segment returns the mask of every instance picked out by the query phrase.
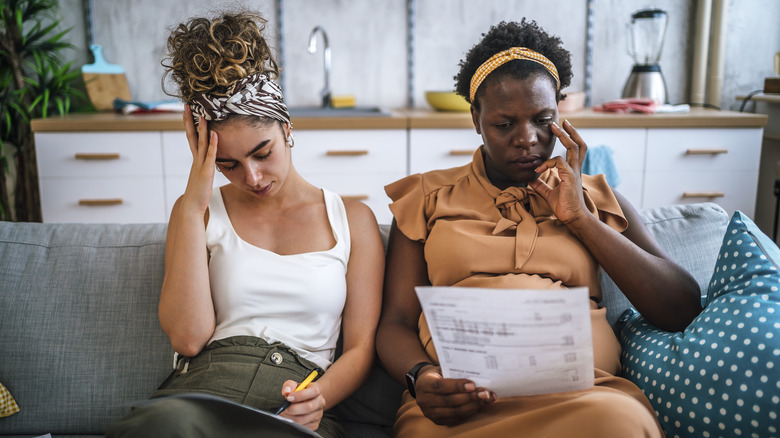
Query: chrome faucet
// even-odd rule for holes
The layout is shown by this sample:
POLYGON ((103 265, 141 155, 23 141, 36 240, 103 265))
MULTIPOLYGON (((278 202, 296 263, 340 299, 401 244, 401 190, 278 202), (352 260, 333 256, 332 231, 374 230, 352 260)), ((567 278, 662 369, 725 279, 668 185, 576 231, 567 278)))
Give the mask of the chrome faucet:
POLYGON ((309 38, 308 53, 313 54, 317 52, 316 36, 317 32, 321 32, 324 46, 323 55, 324 53, 324 87, 321 92, 322 107, 332 107, 330 83, 331 55, 327 34, 323 28, 317 25, 311 32, 309 38))

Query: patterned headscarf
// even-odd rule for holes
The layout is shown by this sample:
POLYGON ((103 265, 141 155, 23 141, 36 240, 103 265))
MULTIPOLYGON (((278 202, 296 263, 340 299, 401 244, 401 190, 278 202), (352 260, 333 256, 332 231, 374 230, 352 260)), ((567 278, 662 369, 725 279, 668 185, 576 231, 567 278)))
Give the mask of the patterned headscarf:
POLYGON ((560 81, 557 69, 553 63, 543 55, 533 50, 523 47, 514 47, 498 53, 494 55, 480 66, 472 77, 470 84, 470 101, 473 102, 478 88, 487 76, 497 68, 506 63, 513 60, 527 60, 535 62, 545 67, 550 74, 552 75, 556 82, 556 90, 560 90, 560 81))
POLYGON ((256 116, 270 118, 289 124, 291 124, 289 112, 285 104, 281 88, 264 74, 255 74, 244 78, 233 84, 227 91, 227 96, 216 96, 205 94, 200 94, 189 103, 193 115, 202 117, 208 121, 217 121, 224 120, 232 114, 256 116))

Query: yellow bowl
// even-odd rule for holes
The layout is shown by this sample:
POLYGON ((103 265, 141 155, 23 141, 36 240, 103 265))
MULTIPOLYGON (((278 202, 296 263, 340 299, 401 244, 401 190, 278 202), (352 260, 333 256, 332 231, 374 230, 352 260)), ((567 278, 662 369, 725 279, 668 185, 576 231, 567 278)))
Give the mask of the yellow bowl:
POLYGON ((425 95, 427 102, 435 109, 439 111, 459 111, 461 112, 470 110, 470 105, 462 96, 458 95, 454 92, 448 91, 426 91, 425 95))

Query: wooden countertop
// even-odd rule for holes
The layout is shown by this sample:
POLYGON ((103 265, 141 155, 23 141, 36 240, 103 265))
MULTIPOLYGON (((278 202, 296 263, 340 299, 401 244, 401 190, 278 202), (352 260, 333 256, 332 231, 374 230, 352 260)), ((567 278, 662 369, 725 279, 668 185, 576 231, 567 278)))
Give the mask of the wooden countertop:
MULTIPOLYGON (((122 131, 184 131, 181 113, 151 113, 127 115, 109 112, 87 114, 72 114, 61 117, 52 117, 45 119, 34 119, 31 124, 33 132, 99 132, 122 131)), ((406 129, 408 125, 407 118, 399 115, 392 110, 390 117, 348 117, 316 118, 297 118, 293 120, 294 128, 303 130, 324 129, 406 129)))
MULTIPOLYGON (((568 119, 575 128, 704 128, 733 127, 766 127, 768 119, 767 115, 700 108, 693 108, 689 113, 643 114, 633 114, 600 113, 587 109, 573 113, 560 113, 560 119, 568 119)), ((322 118, 296 118, 293 122, 296 130, 334 129, 399 129, 416 128, 420 129, 473 128, 469 112, 439 112, 422 109, 399 109, 390 111, 391 115, 387 117, 344 117, 322 118)), ((31 124, 33 132, 99 132, 122 131, 172 131, 183 130, 181 114, 163 113, 124 115, 113 113, 97 113, 93 114, 73 114, 62 117, 53 117, 45 119, 34 119, 31 124)))

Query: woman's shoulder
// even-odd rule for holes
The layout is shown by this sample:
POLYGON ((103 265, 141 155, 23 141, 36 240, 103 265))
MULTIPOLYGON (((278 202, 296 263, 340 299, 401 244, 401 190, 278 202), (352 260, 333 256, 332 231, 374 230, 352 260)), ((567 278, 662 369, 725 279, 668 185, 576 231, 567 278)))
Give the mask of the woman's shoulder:
POLYGON ((361 201, 353 199, 344 199, 342 198, 347 218, 350 228, 354 230, 356 228, 365 231, 366 228, 371 228, 378 227, 376 218, 370 207, 361 201))
POLYGON ((388 195, 394 200, 410 192, 419 191, 423 197, 427 197, 443 188, 454 186, 456 183, 471 174, 471 163, 463 166, 445 169, 439 169, 410 175, 386 186, 385 189, 388 195))

